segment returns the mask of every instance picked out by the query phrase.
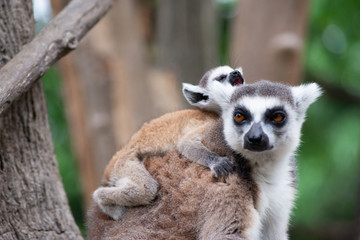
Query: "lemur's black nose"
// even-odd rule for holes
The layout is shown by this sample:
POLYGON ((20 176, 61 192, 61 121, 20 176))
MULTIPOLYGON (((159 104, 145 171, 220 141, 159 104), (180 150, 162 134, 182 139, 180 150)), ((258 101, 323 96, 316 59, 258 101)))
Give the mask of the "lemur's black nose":
POLYGON ((247 140, 251 145, 260 145, 262 142, 264 137, 262 136, 264 135, 251 135, 253 136, 249 136, 248 135, 247 140))
POLYGON ((255 151, 259 152, 262 151, 269 150, 271 147, 269 143, 269 139, 265 132, 262 129, 261 125, 258 123, 254 123, 253 125, 245 136, 245 142, 244 146, 246 150, 247 149, 251 151, 255 151))
POLYGON ((241 75, 239 71, 237 70, 235 70, 231 72, 230 75, 235 76, 240 76, 241 75))
POLYGON ((236 85, 240 85, 244 83, 244 80, 242 75, 239 70, 235 70, 231 72, 229 76, 229 80, 230 84, 234 86, 236 85))

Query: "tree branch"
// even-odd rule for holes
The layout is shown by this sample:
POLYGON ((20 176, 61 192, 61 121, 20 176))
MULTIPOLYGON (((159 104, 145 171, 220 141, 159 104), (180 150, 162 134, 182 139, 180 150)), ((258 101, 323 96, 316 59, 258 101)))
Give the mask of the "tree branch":
POLYGON ((102 16, 106 14, 115 0, 72 0, 45 28, 10 61, 0 70, 0 115, 19 97, 30 88, 33 83, 42 76, 47 69, 59 59, 66 54, 77 47, 78 43, 87 32, 100 20, 102 16))

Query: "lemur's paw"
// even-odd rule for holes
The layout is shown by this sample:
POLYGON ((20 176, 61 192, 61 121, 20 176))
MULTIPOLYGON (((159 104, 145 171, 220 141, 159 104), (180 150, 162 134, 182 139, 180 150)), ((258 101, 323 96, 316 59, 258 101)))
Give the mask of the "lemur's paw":
POLYGON ((110 193, 107 193, 105 188, 101 187, 99 187, 93 194, 93 199, 95 203, 96 203, 103 213, 115 220, 117 220, 121 219, 124 214, 126 210, 127 209, 123 206, 118 205, 114 204, 109 204, 109 203, 107 196, 105 195, 110 193))
POLYGON ((106 204, 105 201, 104 188, 102 187, 100 187, 94 191, 92 197, 93 195, 93 199, 95 203, 99 205, 103 205, 106 204))
POLYGON ((116 205, 99 205, 99 206, 103 213, 107 215, 116 221, 121 219, 125 213, 126 212, 126 208, 122 206, 116 205))
POLYGON ((215 177, 219 178, 222 177, 226 177, 231 173, 234 171, 234 166, 232 162, 227 159, 229 158, 225 157, 218 157, 214 163, 210 165, 210 169, 215 173, 215 177))

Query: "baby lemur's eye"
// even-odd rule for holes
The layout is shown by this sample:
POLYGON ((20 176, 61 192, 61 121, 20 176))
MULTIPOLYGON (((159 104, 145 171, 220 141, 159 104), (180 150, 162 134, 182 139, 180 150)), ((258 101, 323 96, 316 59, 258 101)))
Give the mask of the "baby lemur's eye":
POLYGON ((234 118, 235 121, 239 123, 243 122, 245 120, 245 116, 240 113, 235 113, 234 118))
POLYGON ((225 74, 223 74, 215 78, 215 80, 220 81, 218 82, 222 82, 226 79, 227 75, 225 74))

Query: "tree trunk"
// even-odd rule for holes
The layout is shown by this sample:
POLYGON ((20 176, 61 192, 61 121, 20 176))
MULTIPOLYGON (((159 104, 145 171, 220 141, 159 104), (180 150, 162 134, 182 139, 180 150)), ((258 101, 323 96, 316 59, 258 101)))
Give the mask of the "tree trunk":
POLYGON ((142 27, 140 19, 141 12, 137 1, 129 0, 117 1, 109 16, 109 38, 111 49, 107 49, 109 53, 113 52, 107 66, 111 67, 109 72, 112 82, 113 124, 117 141, 120 145, 124 145, 130 138, 133 133, 140 128, 145 121, 148 121, 155 116, 152 110, 152 101, 150 97, 148 77, 148 64, 146 56, 146 46, 145 37, 142 31, 142 27))
MULTIPOLYGON (((82 239, 81 234, 72 217, 58 171, 48 123, 46 105, 41 83, 37 81, 30 90, 13 103, 0 117, 0 229, 0 239, 82 239)), ((0 0, 0 51, 1 67, 8 61, 20 50, 22 45, 27 44, 35 35, 35 24, 32 13, 32 2, 28 0, 0 0)))
MULTIPOLYGON (((64 101, 67 107, 66 109, 67 119, 69 123, 69 133, 71 137, 72 148, 74 152, 81 180, 81 184, 83 192, 84 206, 84 211, 91 203, 91 195, 93 191, 99 184, 104 166, 104 160, 112 156, 108 152, 108 156, 100 156, 105 150, 115 151, 113 141, 99 137, 102 136, 112 138, 112 134, 107 135, 108 132, 106 126, 101 129, 102 126, 94 127, 92 132, 89 128, 93 118, 92 116, 94 107, 90 104, 86 104, 86 99, 85 97, 89 95, 79 76, 81 74, 77 70, 78 65, 76 61, 73 52, 60 60, 58 64, 62 75, 63 83, 63 91, 64 101), (94 137, 93 132, 98 132, 103 129, 98 138, 94 137), (103 141, 96 145, 96 139, 103 140, 103 141)), ((87 79, 90 83, 94 79, 96 80, 98 75, 96 74, 87 79)), ((99 111, 100 117, 103 112, 109 109, 105 107, 99 111)), ((81 54, 83 50, 80 45, 76 54, 81 54)), ((82 67, 87 61, 79 63, 82 67)), ((92 74, 93 68, 89 68, 92 74)), ((92 60, 91 55, 88 60, 92 60)), ((95 101, 99 97, 93 98, 95 101)), ((98 83, 102 83, 104 81, 99 81, 98 83)))
POLYGON ((174 72, 179 83, 186 82, 197 84, 204 72, 218 64, 218 27, 217 9, 216 4, 209 0, 200 0, 196 1, 190 0, 175 1, 167 0, 160 0, 157 5, 156 38, 157 49, 159 49, 157 53, 157 65, 162 70, 174 72))
POLYGON ((255 1, 249 0, 242 0, 238 5, 238 12, 232 27, 232 39, 230 49, 230 59, 232 64, 244 67, 244 74, 247 82, 252 82, 263 79, 292 84, 296 84, 300 82, 301 68, 301 54, 306 26, 306 21, 308 6, 308 1, 288 0, 276 0, 272 1, 262 0, 255 1))

